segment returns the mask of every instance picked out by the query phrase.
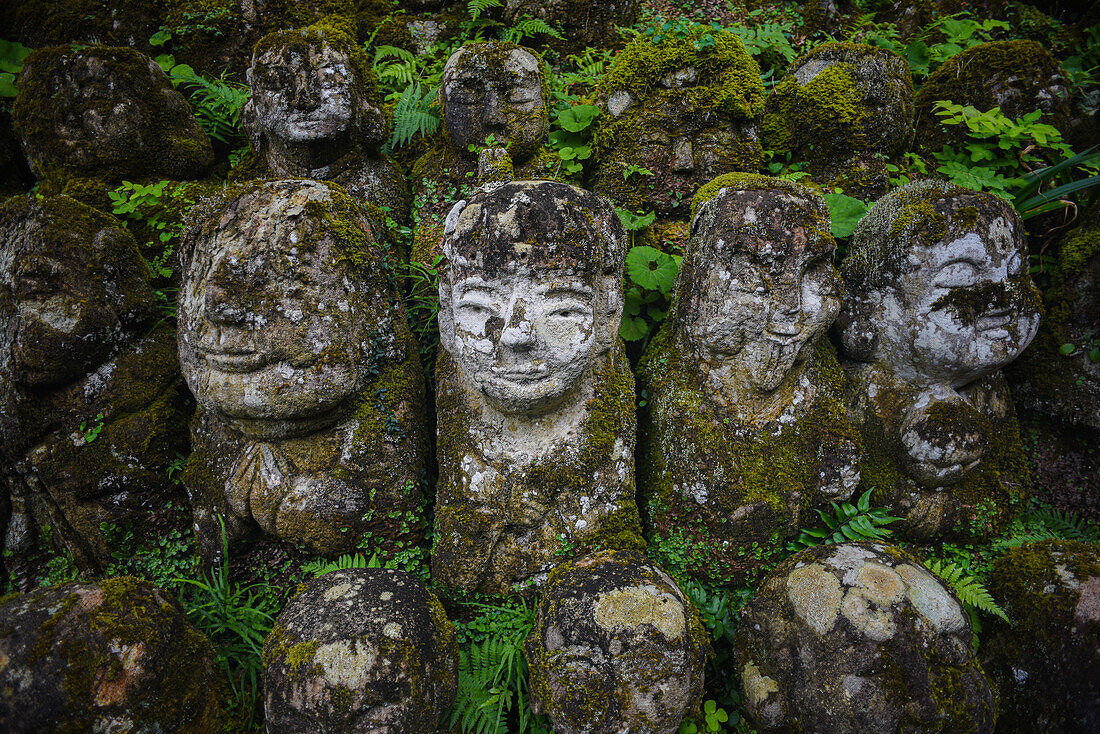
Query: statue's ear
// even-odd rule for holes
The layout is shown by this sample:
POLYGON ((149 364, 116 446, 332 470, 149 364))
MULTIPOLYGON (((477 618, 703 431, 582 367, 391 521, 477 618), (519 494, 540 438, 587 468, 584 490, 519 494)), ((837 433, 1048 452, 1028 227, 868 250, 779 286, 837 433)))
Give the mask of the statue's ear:
POLYGON ((452 290, 449 273, 445 270, 441 275, 438 288, 439 304, 437 315, 437 322, 441 346, 447 352, 453 354, 454 350, 454 324, 452 304, 452 290))
POLYGON ((842 307, 835 323, 835 328, 838 335, 843 355, 852 360, 868 362, 873 360, 878 347, 879 333, 878 327, 871 318, 876 305, 880 299, 872 294, 853 295, 844 290, 842 307))

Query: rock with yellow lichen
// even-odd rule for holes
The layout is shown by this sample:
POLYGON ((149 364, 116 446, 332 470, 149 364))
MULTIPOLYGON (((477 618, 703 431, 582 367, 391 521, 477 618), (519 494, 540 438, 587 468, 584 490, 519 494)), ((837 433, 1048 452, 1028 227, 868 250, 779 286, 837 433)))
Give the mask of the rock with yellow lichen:
POLYGON ((121 731, 150 734, 168 731, 197 734, 221 730, 226 720, 218 702, 229 690, 217 671, 214 652, 208 639, 193 628, 173 596, 141 580, 125 577, 93 583, 71 583, 6 598, 0 606, 0 729, 11 734, 35 734, 48 731, 121 731))
POLYGON ((710 649, 708 637, 692 604, 671 577, 637 551, 605 551, 555 568, 539 607, 536 624, 525 648, 530 667, 532 711, 548 715, 557 734, 670 734, 677 731, 681 720, 698 710, 703 690, 703 669, 710 649))
POLYGON ((751 721, 762 732, 793 732, 884 734, 900 733, 979 734, 992 732, 996 716, 996 697, 971 648, 971 629, 966 614, 952 591, 913 557, 894 547, 868 542, 821 546, 798 553, 769 574, 753 599, 743 608, 736 635, 737 668, 751 721))
POLYGON ((350 569, 331 572, 312 581, 281 612, 263 648, 266 731, 279 734, 326 732, 386 732, 390 734, 424 734, 435 731, 445 710, 453 704, 457 688, 458 650, 455 631, 437 598, 415 577, 403 571, 384 569, 350 569))

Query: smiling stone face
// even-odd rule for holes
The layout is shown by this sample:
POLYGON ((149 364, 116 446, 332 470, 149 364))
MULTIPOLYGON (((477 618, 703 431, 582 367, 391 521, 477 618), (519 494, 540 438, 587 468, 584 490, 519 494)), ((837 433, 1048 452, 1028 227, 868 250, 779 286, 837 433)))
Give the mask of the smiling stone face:
MULTIPOLYGON (((193 230, 188 237, 196 239, 181 289, 179 316, 181 362, 187 382, 199 403, 244 424, 260 422, 276 433, 292 433, 295 422, 312 422, 337 411, 359 388, 372 366, 371 342, 386 317, 386 300, 379 297, 374 283, 351 263, 351 257, 326 218, 310 213, 335 207, 333 191, 323 183, 287 181, 260 185, 231 200, 211 231, 193 230)), ((374 236, 370 223, 362 216, 351 222, 371 242, 374 236)))
POLYGON ((946 189, 935 181, 907 185, 876 206, 879 211, 855 234, 851 261, 846 264, 846 284, 856 297, 845 320, 844 341, 858 353, 873 344, 880 358, 892 361, 929 379, 961 386, 994 372, 1015 359, 1034 338, 1039 322, 1038 296, 1026 271, 1024 229, 1010 206, 988 195, 946 189))
POLYGON ((440 96, 444 111, 444 125, 451 143, 465 155, 468 145, 483 145, 490 134, 498 145, 508 145, 513 160, 524 160, 542 144, 548 130, 548 114, 543 94, 539 59, 514 44, 488 42, 464 46, 452 55, 445 66, 440 96))
POLYGON ((332 162, 359 144, 372 148, 380 144, 386 137, 386 120, 367 90, 369 70, 363 69, 340 33, 321 25, 310 28, 274 33, 261 40, 248 75, 253 94, 242 112, 242 121, 256 148, 264 153, 269 166, 279 175, 299 175, 332 162))
POLYGON ((440 287, 440 339, 465 376, 493 407, 505 413, 541 413, 555 408, 568 399, 589 376, 591 364, 608 351, 617 335, 621 311, 621 234, 616 216, 604 200, 574 187, 551 182, 517 182, 480 191, 467 205, 459 204, 451 214, 451 228, 444 244, 450 267, 440 287))
POLYGON ((833 240, 821 225, 827 220, 823 202, 806 188, 800 192, 775 189, 739 189, 733 184, 706 202, 696 216, 681 308, 683 334, 705 362, 743 373, 754 388, 762 392, 774 391, 795 366, 803 362, 839 312, 838 279, 832 265, 833 240))

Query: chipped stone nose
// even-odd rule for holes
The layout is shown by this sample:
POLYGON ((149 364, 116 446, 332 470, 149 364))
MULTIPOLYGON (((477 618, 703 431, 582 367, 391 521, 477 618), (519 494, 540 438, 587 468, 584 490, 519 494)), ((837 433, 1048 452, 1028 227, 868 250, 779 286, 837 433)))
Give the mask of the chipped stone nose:
POLYGON ((506 120, 502 110, 500 100, 497 94, 491 90, 486 93, 482 114, 486 128, 493 130, 501 130, 505 128, 506 124, 506 120))
POLYGON ((524 301, 518 300, 514 305, 509 319, 501 334, 501 344, 511 349, 517 351, 529 349, 536 342, 531 322, 525 314, 526 306, 524 301))
POLYGON ((690 172, 694 170, 693 152, 691 142, 686 139, 680 139, 674 143, 673 152, 672 170, 675 172, 690 172))
POLYGON ((773 306, 768 324, 768 330, 779 335, 794 335, 799 333, 799 317, 801 310, 801 291, 800 284, 797 279, 782 279, 776 283, 772 293, 773 306))

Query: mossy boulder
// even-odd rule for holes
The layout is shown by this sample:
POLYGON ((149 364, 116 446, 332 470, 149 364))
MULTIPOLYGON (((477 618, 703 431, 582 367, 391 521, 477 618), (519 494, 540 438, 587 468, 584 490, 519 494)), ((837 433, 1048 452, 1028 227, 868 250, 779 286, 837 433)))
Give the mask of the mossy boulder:
POLYGON ((632 210, 655 210, 663 217, 686 218, 695 190, 718 175, 735 171, 756 171, 763 159, 757 124, 764 107, 764 92, 759 67, 736 35, 725 31, 702 29, 687 37, 665 37, 659 44, 649 36, 640 36, 619 54, 600 83, 599 94, 603 111, 593 140, 597 164, 593 189, 632 210), (631 164, 652 171, 652 175, 628 172, 631 164))
POLYGON ((166 325, 155 327, 156 314, 146 266, 129 234, 116 219, 66 197, 35 199, 19 197, 0 205, 0 329, 5 337, 0 344, 0 392, 3 469, 11 492, 12 521, 5 548, 12 553, 32 550, 36 528, 70 553, 80 567, 93 570, 110 562, 112 550, 101 528, 102 522, 140 530, 149 520, 148 508, 167 499, 182 499, 182 490, 168 478, 167 467, 188 445, 180 426, 190 416, 190 400, 179 373, 174 330, 166 325))
POLYGON ((227 721, 219 703, 229 689, 219 673, 210 641, 191 626, 175 598, 142 580, 125 577, 94 583, 71 583, 5 598, 0 607, 0 724, 6 732, 30 734, 48 731, 122 731, 151 734, 167 731, 201 733, 220 730, 227 721))
POLYGON ((1004 608, 1012 624, 997 622, 982 638, 981 656, 986 670, 1000 690, 1001 706, 998 731, 1028 734, 1033 732, 1079 734, 1096 731, 1100 725, 1100 548, 1097 544, 1069 541, 1045 541, 1012 548, 994 563, 989 585, 992 595, 1004 608))
POLYGON ((266 724, 269 732, 311 734, 315 732, 385 732, 395 734, 423 734, 436 731, 445 711, 453 704, 456 694, 459 657, 455 631, 437 598, 419 579, 403 571, 382 569, 350 569, 330 572, 308 583, 280 614, 266 640, 263 655, 266 724))
POLYGON ((1071 111, 1069 85, 1059 61, 1038 42, 1025 40, 987 42, 974 46, 948 59, 925 81, 915 99, 916 143, 919 148, 932 152, 939 151, 947 142, 959 146, 967 141, 965 125, 943 126, 933 108, 936 100, 946 100, 963 105, 970 105, 983 112, 999 106, 1004 116, 1015 119, 1035 110, 1043 110, 1044 116, 1041 121, 1055 126, 1066 136, 1071 130, 1071 111))
POLYGON ((761 133, 764 146, 780 153, 790 153, 795 159, 808 161, 815 180, 823 184, 842 186, 850 195, 876 199, 888 190, 887 172, 882 158, 896 157, 908 149, 913 136, 913 88, 908 63, 895 52, 865 44, 845 43, 824 43, 793 62, 787 75, 776 86, 768 98, 761 133))
POLYGON ((1093 352, 1100 347, 1100 222, 1095 215, 1061 242, 1057 262, 1050 272, 1050 282, 1043 294, 1044 317, 1032 346, 1007 370, 1014 396, 1020 407, 1069 424, 1100 430, 1100 362, 1092 359, 1093 352), (1072 345, 1072 351, 1064 353, 1065 345, 1072 345))
POLYGON ((772 571, 742 612, 736 633, 737 671, 751 723, 761 732, 874 733, 991 733, 996 719, 997 698, 971 648, 971 627, 954 592, 913 557, 895 547, 866 542, 819 546, 796 554, 772 571))
POLYGON ((531 711, 548 715, 558 734, 673 734, 685 717, 697 712, 701 703, 705 662, 710 652, 709 638, 694 606, 671 577, 640 553, 608 550, 561 565, 554 570, 538 608, 537 622, 524 648, 530 669, 531 711))
POLYGON ((38 178, 60 188, 69 177, 84 177, 116 182, 126 179, 167 179, 182 180, 199 178, 214 159, 210 141, 197 123, 191 108, 154 61, 130 48, 95 46, 74 50, 67 46, 39 49, 26 58, 13 111, 15 125, 31 168, 38 178))
POLYGON ((832 266, 833 243, 825 202, 807 186, 753 174, 725 174, 696 193, 691 241, 686 248, 670 313, 639 362, 639 388, 647 397, 639 416, 639 494, 653 554, 666 565, 720 583, 743 583, 748 572, 761 564, 765 550, 799 530, 814 507, 849 498, 858 484, 859 435, 842 402, 844 379, 833 346, 823 337, 839 310, 839 277, 832 266))
POLYGON ((390 544, 423 542, 422 479, 426 457, 423 372, 400 298, 382 260, 382 231, 377 211, 360 205, 336 184, 298 180, 241 183, 195 206, 182 246, 187 253, 179 303, 179 344, 183 373, 200 407, 192 427, 193 456, 183 480, 193 496, 203 553, 216 554, 221 546, 216 514, 229 514, 234 538, 250 527, 328 555, 350 551, 368 536, 390 544))

